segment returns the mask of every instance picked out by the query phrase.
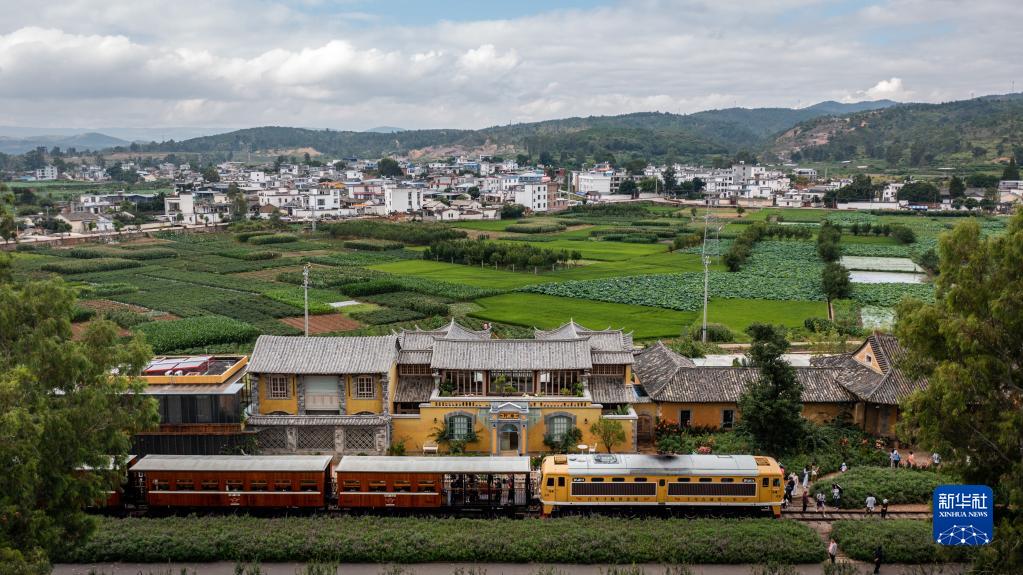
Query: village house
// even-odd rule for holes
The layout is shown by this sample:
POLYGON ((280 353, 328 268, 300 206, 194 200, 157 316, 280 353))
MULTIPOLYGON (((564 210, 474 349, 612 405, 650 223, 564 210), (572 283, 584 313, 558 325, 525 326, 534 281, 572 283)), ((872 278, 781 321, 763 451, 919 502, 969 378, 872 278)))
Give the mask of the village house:
POLYGON ((82 234, 86 234, 94 232, 100 232, 113 231, 115 228, 113 221, 101 215, 90 212, 82 211, 76 212, 67 212, 59 214, 56 218, 69 224, 71 233, 82 234))

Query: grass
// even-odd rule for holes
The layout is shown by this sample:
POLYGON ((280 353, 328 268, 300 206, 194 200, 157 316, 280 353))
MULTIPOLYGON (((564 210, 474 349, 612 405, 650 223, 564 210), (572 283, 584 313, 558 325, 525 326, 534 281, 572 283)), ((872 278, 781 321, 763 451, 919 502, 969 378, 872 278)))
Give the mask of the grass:
POLYGON ((740 341, 748 339, 743 332, 750 324, 757 323, 779 324, 791 328, 802 327, 804 319, 811 317, 827 317, 826 303, 809 301, 787 301, 752 299, 713 299, 708 306, 708 322, 724 324, 730 328, 740 341))
POLYGON ((324 516, 263 518, 242 516, 167 517, 163 518, 100 519, 98 530, 86 543, 65 549, 54 558, 56 562, 90 563, 105 562, 206 562, 239 558, 259 562, 323 561, 362 563, 466 562, 619 564, 642 563, 701 563, 738 564, 768 561, 790 564, 819 562, 825 558, 824 543, 810 527, 793 521, 765 519, 628 519, 601 517, 545 519, 478 519, 422 517, 338 517, 324 516))
POLYGON ((572 319, 580 324, 593 329, 602 329, 609 326, 634 332, 634 336, 637 340, 676 336, 696 319, 695 313, 632 305, 601 302, 528 293, 511 293, 480 299, 475 302, 483 309, 471 312, 470 316, 502 323, 547 329, 556 327, 572 319))
POLYGON ((892 469, 885 467, 854 467, 839 478, 816 482, 810 490, 814 493, 822 492, 831 500, 831 485, 833 481, 839 483, 844 490, 841 501, 841 508, 864 508, 866 496, 873 494, 879 503, 886 498, 893 504, 924 504, 930 502, 934 489, 943 483, 950 483, 954 480, 931 471, 904 469, 892 469))

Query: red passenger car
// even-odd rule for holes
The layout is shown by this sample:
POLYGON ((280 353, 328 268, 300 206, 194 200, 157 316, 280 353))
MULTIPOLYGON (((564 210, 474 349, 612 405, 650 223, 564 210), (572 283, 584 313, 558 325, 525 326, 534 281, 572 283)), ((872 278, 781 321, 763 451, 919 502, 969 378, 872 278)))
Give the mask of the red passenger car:
POLYGON ((149 507, 180 508, 325 508, 331 487, 330 478, 331 456, 223 456, 147 455, 140 460, 130 469, 149 507))
POLYGON ((388 457, 345 456, 336 467, 339 507, 355 509, 432 509, 451 508, 505 510, 523 508, 528 505, 530 488, 530 461, 528 457, 388 457))

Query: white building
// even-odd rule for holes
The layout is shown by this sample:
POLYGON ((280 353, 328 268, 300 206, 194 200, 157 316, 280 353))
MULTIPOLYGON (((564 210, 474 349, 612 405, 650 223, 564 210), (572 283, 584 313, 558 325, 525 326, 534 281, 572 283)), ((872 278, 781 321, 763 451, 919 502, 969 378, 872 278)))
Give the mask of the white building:
POLYGON ((189 192, 185 191, 174 195, 165 197, 165 216, 169 221, 189 225, 197 225, 219 223, 231 210, 231 202, 225 193, 210 191, 199 191, 189 192))
POLYGON ((523 184, 516 188, 514 194, 514 203, 522 205, 534 212, 544 212, 548 211, 549 194, 547 181, 546 182, 530 183, 523 184))
POLYGON ((45 167, 35 170, 34 173, 35 180, 40 181, 45 181, 56 180, 58 177, 58 171, 56 167, 52 165, 46 165, 45 167))
POLYGON ((384 203, 385 209, 387 214, 398 213, 409 213, 422 210, 423 204, 424 191, 422 188, 400 187, 391 188, 389 187, 384 189, 384 203))

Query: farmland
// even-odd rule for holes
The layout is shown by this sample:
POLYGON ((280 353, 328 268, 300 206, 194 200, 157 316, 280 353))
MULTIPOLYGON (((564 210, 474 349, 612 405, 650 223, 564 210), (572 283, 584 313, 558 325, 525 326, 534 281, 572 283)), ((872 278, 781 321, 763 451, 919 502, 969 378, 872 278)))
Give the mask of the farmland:
MULTIPOLYGON (((301 269, 310 265, 309 305, 314 333, 347 334, 386 333, 407 325, 439 325, 451 315, 473 324, 490 321, 499 337, 523 337, 531 327, 550 328, 571 319, 593 328, 622 327, 641 340, 677 337, 701 317, 704 277, 699 244, 703 222, 686 211, 663 206, 631 204, 538 218, 446 224, 392 224, 362 220, 328 225, 315 234, 295 229, 247 229, 243 232, 160 234, 142 240, 60 249, 43 247, 18 249, 13 272, 22 277, 59 276, 79 289, 81 298, 132 306, 121 327, 145 334, 158 351, 246 349, 259 334, 301 334, 303 298, 301 269), (465 243, 466 229, 475 233, 495 232, 488 240, 502 257, 488 262, 443 261, 430 248, 438 241, 460 246, 457 258, 470 257, 475 248, 465 243), (543 265, 511 265, 510 254, 563 254, 543 265), (330 305, 354 299, 360 305, 341 307, 330 305)), ((741 341, 743 328, 754 322, 780 323, 798 332, 807 318, 827 316, 820 279, 822 266, 812 238, 762 238, 737 272, 726 272, 719 256, 754 220, 814 225, 826 220, 843 225, 902 225, 913 229, 918 241, 904 246, 883 235, 842 234, 841 249, 850 268, 905 273, 918 268, 906 258, 936 245, 938 236, 962 219, 785 209, 750 210, 740 218, 733 209, 713 208, 714 217, 728 221, 710 264, 708 320, 726 325, 741 341)), ((848 307, 871 318, 891 318, 891 309, 902 297, 933 298, 933 284, 927 283, 854 283, 848 307)), ((978 220, 985 234, 1001 233, 1005 222, 995 218, 978 220)), ((122 313, 99 308, 98 314, 122 313)))

